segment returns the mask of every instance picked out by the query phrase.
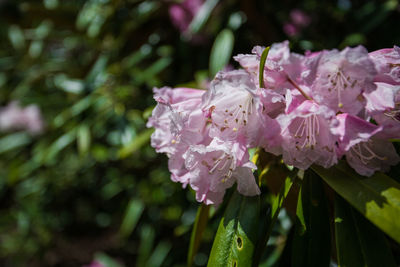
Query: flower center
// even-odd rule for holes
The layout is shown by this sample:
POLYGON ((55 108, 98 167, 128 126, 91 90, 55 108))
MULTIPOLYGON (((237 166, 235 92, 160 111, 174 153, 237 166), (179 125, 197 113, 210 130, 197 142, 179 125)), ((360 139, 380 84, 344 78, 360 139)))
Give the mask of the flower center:
POLYGON ((320 125, 319 120, 317 116, 313 114, 313 115, 307 117, 303 119, 296 131, 293 138, 300 139, 294 143, 296 143, 296 149, 299 150, 305 148, 309 148, 314 149, 317 143, 317 136, 319 135, 320 129, 320 125))
POLYGON ((355 156, 360 159, 363 164, 367 164, 373 159, 383 160, 387 160, 387 157, 378 155, 374 152, 373 151, 370 146, 371 145, 371 141, 366 141, 368 142, 359 143, 350 148, 350 153, 354 156, 355 156))
POLYGON ((332 74, 333 75, 329 74, 327 76, 329 80, 331 87, 327 88, 329 92, 336 91, 338 99, 338 107, 341 108, 343 107, 342 99, 341 95, 342 91, 346 90, 349 87, 353 89, 357 82, 357 80, 353 80, 350 76, 345 76, 340 67, 337 71, 332 74))
POLYGON ((253 98, 249 93, 248 95, 244 100, 244 101, 237 105, 230 108, 229 107, 224 110, 225 119, 224 120, 222 128, 221 126, 221 131, 223 131, 228 128, 232 128, 232 130, 236 133, 241 126, 246 126, 249 121, 249 117, 253 112, 254 99, 253 98))
POLYGON ((222 177, 221 180, 222 183, 226 182, 232 175, 235 168, 235 163, 233 159, 233 157, 226 153, 224 153, 219 157, 212 157, 211 162, 203 161, 202 160, 202 164, 207 167, 209 171, 208 172, 210 175, 215 173, 216 171, 218 175, 222 177))
POLYGON ((389 117, 397 122, 400 122, 400 102, 395 104, 395 109, 391 111, 385 112, 384 115, 387 115, 385 116, 389 117))

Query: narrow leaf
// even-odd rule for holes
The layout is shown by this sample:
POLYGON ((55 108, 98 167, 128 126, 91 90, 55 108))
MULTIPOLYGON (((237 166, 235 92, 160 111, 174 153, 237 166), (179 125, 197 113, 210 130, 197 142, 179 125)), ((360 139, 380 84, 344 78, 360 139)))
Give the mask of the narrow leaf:
POLYGON ((299 196, 297 211, 297 218, 295 228, 295 232, 292 251, 292 264, 301 267, 318 267, 329 266, 330 260, 330 243, 330 229, 328 209, 323 186, 319 177, 317 176, 310 170, 305 173, 303 182, 299 196))
POLYGON ((120 158, 125 158, 132 154, 136 152, 143 146, 148 143, 149 140, 151 135, 154 131, 154 129, 146 129, 133 139, 132 142, 123 147, 119 150, 118 154, 120 158))
POLYGON ((155 237, 155 231, 153 227, 145 224, 141 228, 139 232, 140 234, 140 242, 138 251, 138 255, 136 261, 136 266, 146 266, 147 261, 152 251, 155 237))
POLYGON ((381 266, 396 267, 395 263, 387 242, 383 233, 362 216, 355 210, 343 199, 339 196, 336 196, 335 201, 335 230, 338 265, 342 267, 361 266, 381 266))
POLYGON ((76 136, 76 129, 73 129, 61 136, 50 145, 46 153, 45 162, 49 164, 54 163, 55 163, 55 159, 58 154, 75 140, 76 136))
POLYGON ((357 174, 343 163, 328 169, 318 166, 312 167, 325 181, 332 188, 368 219, 393 239, 400 243, 400 211, 400 184, 389 177, 381 173, 377 173, 369 178, 363 177, 357 174))
POLYGON ((253 254, 258 232, 259 211, 260 207, 259 197, 246 197, 241 195, 237 192, 234 192, 225 212, 224 216, 221 221, 213 244, 208 263, 208 266, 212 267, 227 266, 252 266, 253 254))
POLYGON ((198 33, 207 21, 212 11, 216 5, 219 1, 220 0, 206 0, 199 10, 196 14, 189 26, 189 28, 192 33, 198 33))
POLYGON ((78 150, 81 155, 83 155, 87 153, 90 147, 91 139, 91 135, 89 126, 86 124, 82 124, 82 125, 78 127, 77 136, 77 140, 78 150))
POLYGON ((196 254, 200 245, 203 233, 207 225, 208 220, 209 216, 209 212, 210 206, 208 205, 202 204, 198 209, 196 217, 192 231, 189 249, 188 254, 188 260, 187 265, 188 267, 192 266, 194 257, 196 254))
POLYGON ((210 77, 214 77, 216 73, 224 68, 228 63, 230 59, 234 43, 234 36, 231 30, 227 29, 223 29, 217 36, 214 42, 213 46, 211 50, 210 61, 210 77))
POLYGON ((156 247, 154 250, 154 251, 150 257, 148 262, 147 262, 146 266, 151 267, 158 267, 162 265, 172 246, 169 242, 165 241, 161 241, 156 247))
POLYGON ((16 133, 10 134, 4 137, 0 138, 0 153, 3 153, 16 148, 29 144, 32 140, 29 134, 25 132, 18 132, 16 133))
POLYGON ((264 85, 264 79, 263 77, 264 73, 264 69, 266 61, 270 48, 271 47, 266 47, 263 52, 260 59, 259 76, 259 82, 260 88, 265 88, 264 85))
POLYGON ((124 218, 121 225, 120 230, 119 232, 122 237, 128 237, 133 231, 144 209, 144 205, 143 205, 142 201, 136 199, 132 199, 129 203, 126 209, 124 218))

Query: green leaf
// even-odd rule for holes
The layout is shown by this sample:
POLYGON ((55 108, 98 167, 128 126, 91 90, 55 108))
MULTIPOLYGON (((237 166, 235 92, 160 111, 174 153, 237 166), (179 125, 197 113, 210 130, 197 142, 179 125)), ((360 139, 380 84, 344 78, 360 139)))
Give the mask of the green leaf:
POLYGON ((153 227, 145 224, 141 228, 139 232, 140 232, 140 243, 138 251, 138 255, 136 261, 136 266, 146 266, 146 263, 151 254, 155 237, 155 231, 153 227))
POLYGON ((145 266, 152 267, 157 267, 161 266, 172 247, 170 243, 166 241, 162 241, 155 247, 154 251, 150 257, 149 260, 145 266))
POLYGON ((292 250, 292 264, 299 267, 305 266, 310 267, 316 266, 317 267, 329 266, 331 249, 330 248, 330 224, 327 203, 323 186, 321 179, 310 170, 305 173, 303 183, 300 192, 297 206, 295 232, 292 250))
POLYGON ((90 147, 91 139, 91 135, 89 126, 87 124, 83 124, 79 126, 77 133, 77 140, 78 150, 81 155, 83 155, 87 153, 90 147))
POLYGON ((11 134, 10 134, 4 137, 0 138, 0 153, 3 153, 14 149, 25 145, 29 144, 32 140, 29 134, 25 132, 19 132, 11 134))
POLYGON ((21 28, 17 25, 10 25, 8 29, 8 36, 10 40, 11 43, 15 49, 20 50, 18 49, 23 49, 25 46, 25 38, 24 33, 21 28))
POLYGON ((213 244, 208 263, 209 267, 228 266, 235 267, 248 266, 252 266, 254 248, 256 243, 258 232, 258 226, 260 207, 259 196, 251 197, 246 197, 241 195, 235 191, 226 209, 224 216, 221 221, 213 244))
POLYGON ((285 200, 293 184, 293 179, 291 176, 287 176, 285 180, 280 192, 279 195, 274 198, 272 205, 272 218, 277 218, 285 200))
POLYGON ((140 73, 140 75, 135 75, 134 78, 135 83, 139 85, 146 82, 147 83, 153 85, 154 82, 156 78, 156 75, 165 69, 172 63, 172 59, 169 57, 161 57, 150 66, 140 73))
POLYGON ((400 184, 395 181, 391 178, 381 173, 376 173, 372 176, 368 178, 359 175, 346 164, 343 162, 329 169, 318 166, 311 166, 325 181, 332 188, 368 219, 393 239, 400 243, 400 184))
POLYGON ((272 199, 271 208, 268 213, 266 226, 263 233, 257 248, 254 259, 255 265, 258 264, 264 252, 265 248, 267 244, 273 228, 278 218, 281 209, 293 184, 294 179, 292 175, 288 175, 285 180, 278 195, 271 195, 272 199))
POLYGON ((260 88, 265 88, 264 85, 264 79, 263 77, 264 73, 264 69, 267 57, 269 53, 270 47, 266 47, 263 51, 260 59, 259 76, 259 82, 260 88))
POLYGON ((192 266, 194 257, 196 254, 200 245, 203 233, 206 227, 208 220, 209 216, 209 212, 210 206, 208 205, 202 204, 198 209, 191 236, 190 244, 188 254, 188 260, 187 265, 188 267, 192 266))
POLYGON ((124 158, 136 152, 149 141, 151 135, 154 131, 154 129, 150 128, 152 129, 147 129, 143 131, 137 136, 132 140, 132 142, 121 148, 118 153, 120 158, 124 158))
POLYGON ((216 5, 219 1, 220 0, 206 0, 199 10, 196 14, 189 26, 190 32, 195 33, 199 32, 204 25, 207 21, 212 11, 216 5))
POLYGON ((133 199, 129 202, 125 212, 125 216, 122 222, 119 233, 121 237, 128 237, 133 231, 144 209, 144 205, 141 200, 133 199))
POLYGON ((44 162, 47 164, 55 164, 55 159, 58 154, 75 140, 76 136, 76 131, 77 130, 73 129, 68 132, 64 134, 61 136, 50 145, 45 155, 44 162))
POLYGON ((94 255, 94 260, 99 262, 106 267, 123 267, 123 265, 121 264, 116 260, 112 258, 106 254, 101 252, 99 252, 94 255))
POLYGON ((379 266, 396 267, 395 263, 387 242, 383 233, 362 216, 355 210, 344 200, 340 196, 336 196, 335 201, 335 230, 338 265, 342 267, 363 266, 379 266))
POLYGON ((214 77, 216 73, 224 68, 228 63, 230 59, 234 43, 234 36, 231 30, 227 29, 223 29, 217 36, 214 42, 213 46, 211 50, 210 61, 210 77, 214 77))

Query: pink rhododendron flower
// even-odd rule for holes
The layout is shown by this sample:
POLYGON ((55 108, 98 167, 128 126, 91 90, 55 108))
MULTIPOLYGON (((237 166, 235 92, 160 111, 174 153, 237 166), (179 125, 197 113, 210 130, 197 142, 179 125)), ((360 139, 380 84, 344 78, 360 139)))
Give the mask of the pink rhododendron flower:
POLYGON ((236 141, 252 147, 262 144, 267 144, 269 140, 272 142, 279 133, 279 125, 267 115, 263 113, 263 107, 257 94, 257 88, 246 71, 240 71, 222 72, 218 73, 207 92, 203 98, 203 109, 211 122, 210 136, 229 141, 236 141))
POLYGON ((394 85, 380 82, 376 82, 377 90, 370 94, 365 95, 367 102, 366 109, 370 115, 371 115, 378 125, 383 126, 383 131, 379 134, 387 139, 400 139, 400 85, 394 85))
POLYGON ((369 57, 366 49, 361 46, 354 48, 346 48, 340 52, 337 50, 325 51, 319 55, 320 57, 317 69, 317 76, 312 87, 312 96, 317 102, 327 106, 336 112, 343 112, 355 115, 362 110, 365 104, 361 94, 365 92, 368 93, 376 89, 376 85, 372 82, 377 73, 373 63, 369 57))
POLYGON ((395 165, 400 162, 400 158, 395 149, 392 143, 383 139, 375 138, 373 137, 367 141, 358 143, 352 147, 346 154, 346 159, 349 165, 353 168, 360 174, 365 176, 369 176, 373 175, 375 171, 382 171, 384 172, 389 171, 390 167, 395 165))
POLYGON ((185 158, 185 164, 190 174, 190 185, 196 192, 196 199, 207 204, 214 204, 218 205, 221 201, 226 189, 230 187, 236 182, 237 184, 237 189, 241 194, 249 196, 256 195, 260 193, 254 177, 252 173, 252 169, 256 169, 255 165, 249 161, 249 157, 246 147, 238 143, 226 142, 214 137, 214 139, 208 146, 200 145, 195 145, 190 147, 183 157, 185 158))
POLYGON ((17 102, 12 102, 7 106, 0 109, 0 130, 3 131, 20 130, 24 130, 32 134, 38 134, 43 131, 44 125, 39 108, 35 105, 30 105, 22 109, 17 102))
POLYGON ((197 142, 203 139, 203 135, 202 131, 205 125, 205 121, 199 109, 195 112, 196 107, 199 108, 201 103, 201 97, 206 91, 187 88, 179 88, 173 89, 166 87, 159 89, 154 89, 155 95, 155 99, 158 103, 147 123, 147 127, 154 127, 155 131, 152 136, 152 146, 160 153, 165 153, 174 154, 178 143, 188 143, 187 139, 195 140, 197 142))
POLYGON ((282 127, 283 145, 283 159, 286 163, 302 169, 306 169, 312 164, 317 164, 327 168, 332 166, 337 163, 336 148, 335 143, 337 139, 330 131, 330 125, 335 116, 334 112, 309 100, 306 100, 287 115, 284 114, 277 118, 282 127))
POLYGON ((336 117, 337 123, 331 127, 331 132, 339 137, 339 150, 342 154, 349 150, 353 146, 358 143, 369 140, 373 136, 379 132, 382 131, 382 127, 373 124, 359 117, 347 114, 338 114, 336 117))
POLYGON ((377 70, 378 70, 378 74, 376 75, 374 80, 378 82, 383 82, 395 85, 400 85, 400 47, 394 45, 394 48, 388 48, 379 50, 369 53, 370 57, 374 63, 377 70))
POLYGON ((169 169, 171 172, 171 178, 173 181, 180 182, 185 186, 188 181, 187 171, 184 166, 183 154, 191 144, 197 144, 203 142, 207 142, 206 125, 206 119, 200 110, 201 98, 205 91, 187 88, 179 88, 173 89, 165 87, 160 89, 154 89, 155 94, 155 98, 158 103, 154 109, 152 115, 147 123, 147 127, 154 127, 156 131, 152 134, 151 141, 151 145, 160 153, 166 153, 169 157, 169 169))
POLYGON ((394 96, 398 90, 400 92, 400 86, 397 86, 385 83, 379 82, 374 82, 377 88, 373 91, 368 93, 363 94, 366 100, 367 100, 365 108, 369 114, 375 114, 394 109, 395 107, 395 101, 394 96))
MULTIPOLYGON (((264 85, 266 89, 270 89, 277 93, 283 95, 287 88, 293 87, 290 83, 288 78, 295 81, 301 82, 301 78, 302 74, 306 69, 304 56, 294 53, 290 53, 289 42, 285 40, 285 42, 273 44, 270 49, 265 65, 264 72, 264 85)), ((245 55, 241 54, 234 57, 235 60, 239 62, 242 67, 251 75, 254 82, 258 87, 259 65, 261 55, 265 47, 255 46, 252 51, 253 55, 245 55)))
POLYGON ((400 162, 400 158, 397 154, 395 149, 392 144, 385 139, 381 134, 383 130, 383 126, 378 126, 368 122, 358 117, 346 114, 340 114, 336 117, 339 122, 337 127, 332 129, 332 131, 340 136, 339 149, 342 154, 346 155, 346 159, 350 166, 354 168, 360 175, 371 176, 376 170, 388 171, 390 167, 400 162))

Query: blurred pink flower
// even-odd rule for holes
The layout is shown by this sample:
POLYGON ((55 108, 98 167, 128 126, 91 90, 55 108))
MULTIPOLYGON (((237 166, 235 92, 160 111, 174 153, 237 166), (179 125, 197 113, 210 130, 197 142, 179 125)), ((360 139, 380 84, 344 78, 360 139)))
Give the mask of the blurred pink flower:
POLYGON ((311 22, 311 18, 305 13, 301 10, 297 9, 294 9, 290 12, 289 17, 289 21, 285 22, 283 26, 283 31, 289 36, 293 37, 299 35, 302 29, 308 26, 311 22))
POLYGON ((183 2, 179 4, 175 4, 171 5, 169 9, 169 13, 172 23, 183 33, 187 31, 190 24, 192 20, 196 14, 199 10, 204 0, 184 0, 183 2))
POLYGON ((290 18, 293 24, 297 26, 302 28, 307 26, 310 24, 311 20, 311 18, 305 13, 301 10, 297 9, 293 9, 290 13, 290 18))
POLYGON ((296 36, 298 35, 300 31, 298 27, 293 24, 293 23, 288 22, 284 24, 283 29, 285 33, 289 36, 294 37, 292 36, 296 36))
POLYGON ((0 131, 20 130, 24 130, 32 134, 37 134, 41 133, 44 127, 43 122, 41 115, 40 109, 35 105, 30 105, 22 109, 16 101, 10 103, 5 107, 0 109, 0 131))
POLYGON ((84 267, 107 267, 100 262, 95 260, 93 261, 88 265, 81 266, 84 267))

